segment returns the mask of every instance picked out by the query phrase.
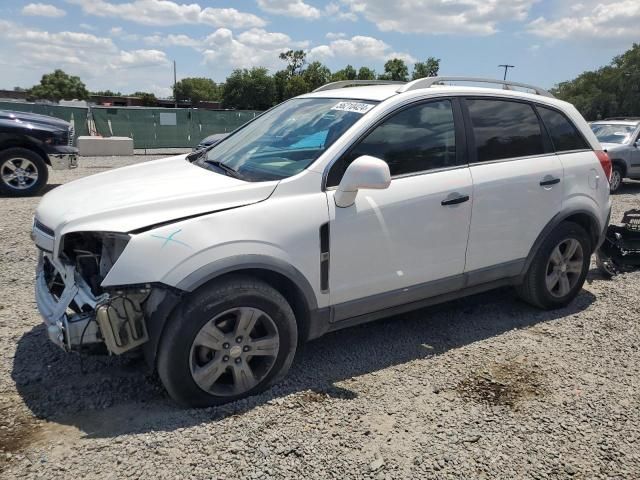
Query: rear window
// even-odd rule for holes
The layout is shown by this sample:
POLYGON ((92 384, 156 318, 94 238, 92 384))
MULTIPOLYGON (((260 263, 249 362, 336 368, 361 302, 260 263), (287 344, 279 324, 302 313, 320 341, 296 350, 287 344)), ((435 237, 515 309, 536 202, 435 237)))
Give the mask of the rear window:
POLYGON ((590 147, 574 125, 568 120, 564 114, 548 108, 537 106, 538 111, 550 135, 556 152, 576 150, 590 149, 590 147))
POLYGON ((507 100, 467 99, 467 104, 474 134, 477 153, 477 161, 481 162, 543 154, 544 146, 539 120, 531 105, 507 100))

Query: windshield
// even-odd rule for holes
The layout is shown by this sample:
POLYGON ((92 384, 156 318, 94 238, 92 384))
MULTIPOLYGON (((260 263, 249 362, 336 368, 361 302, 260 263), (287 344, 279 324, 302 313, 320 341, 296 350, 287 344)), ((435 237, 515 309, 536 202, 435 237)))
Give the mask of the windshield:
POLYGON ((376 105, 375 101, 346 100, 321 98, 297 98, 276 106, 230 136, 196 159, 193 163, 204 168, 217 169, 228 175, 252 182, 283 179, 294 175, 305 169, 351 126, 376 105))
POLYGON ((591 127, 598 140, 602 143, 613 143, 620 144, 624 143, 636 128, 634 125, 614 124, 591 124, 591 127))

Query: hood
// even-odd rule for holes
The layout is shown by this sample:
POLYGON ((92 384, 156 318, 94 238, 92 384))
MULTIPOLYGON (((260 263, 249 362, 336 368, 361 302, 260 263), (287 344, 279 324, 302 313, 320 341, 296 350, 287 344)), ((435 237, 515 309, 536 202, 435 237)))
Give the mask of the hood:
POLYGON ((0 120, 7 122, 16 121, 34 125, 35 126, 44 126, 50 128, 54 128, 62 130, 68 130, 70 126, 70 123, 54 117, 26 112, 0 110, 0 120))
POLYGON ((193 165, 185 160, 185 154, 164 159, 142 163, 86 177, 55 188, 43 197, 36 211, 38 221, 55 231, 57 236, 73 231, 103 231, 126 232, 178 219, 256 203, 268 198, 276 187, 278 181, 250 183, 193 165))
POLYGON ((601 143, 602 148, 607 151, 613 151, 623 149, 628 146, 624 144, 610 143, 601 143))

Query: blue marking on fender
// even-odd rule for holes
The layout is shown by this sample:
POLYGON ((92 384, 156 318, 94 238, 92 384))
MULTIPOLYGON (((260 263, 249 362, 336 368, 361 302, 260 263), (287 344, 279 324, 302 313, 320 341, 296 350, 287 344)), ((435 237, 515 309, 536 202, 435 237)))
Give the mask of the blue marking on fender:
POLYGON ((174 238, 174 236, 181 232, 181 229, 179 229, 166 236, 167 237, 151 234, 152 237, 164 240, 164 242, 160 248, 164 248, 169 242, 173 242, 184 246, 188 248, 192 248, 186 243, 181 241, 174 238))

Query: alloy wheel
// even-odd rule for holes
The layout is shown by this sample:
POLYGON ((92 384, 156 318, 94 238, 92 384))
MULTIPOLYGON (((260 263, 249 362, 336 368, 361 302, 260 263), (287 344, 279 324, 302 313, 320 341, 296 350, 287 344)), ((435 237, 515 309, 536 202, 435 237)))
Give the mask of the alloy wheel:
POLYGON ((584 253, 581 245, 579 241, 573 238, 569 238, 562 241, 553 249, 547 265, 546 274, 546 286, 551 295, 555 297, 565 297, 578 282, 583 271, 584 267, 584 253))
POLYGON ((38 179, 38 172, 34 163, 28 159, 24 158, 10 158, 4 162, 0 168, 0 174, 3 182, 12 189, 19 190, 27 189, 34 185, 38 179))
POLYGON ((614 168, 611 174, 610 187, 610 191, 615 191, 619 188, 622 181, 622 176, 619 170, 615 169, 614 168))
POLYGON ((234 396, 244 394, 260 383, 271 371, 279 352, 279 334, 275 323, 271 317, 263 311, 253 307, 236 307, 219 314, 203 325, 193 341, 190 353, 190 367, 192 378, 201 389, 216 396, 234 396))

